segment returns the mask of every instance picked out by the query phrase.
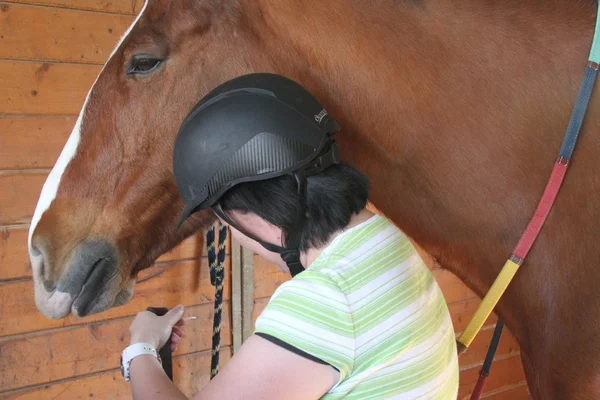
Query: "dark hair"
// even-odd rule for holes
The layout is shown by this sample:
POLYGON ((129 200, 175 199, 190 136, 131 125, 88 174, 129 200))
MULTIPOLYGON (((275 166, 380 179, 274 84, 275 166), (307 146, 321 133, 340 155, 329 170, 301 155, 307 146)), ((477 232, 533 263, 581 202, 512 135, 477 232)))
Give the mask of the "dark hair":
MULTIPOLYGON (((302 234, 299 250, 304 251, 312 247, 320 247, 326 244, 333 233, 347 226, 352 215, 364 209, 368 200, 368 179, 354 168, 343 162, 328 168, 319 174, 307 177, 307 198, 306 211, 307 219, 302 234)), ((254 213, 261 218, 282 229, 286 243, 290 232, 294 228, 298 204, 297 193, 297 185, 294 177, 289 175, 267 180, 245 183, 235 186, 224 194, 220 201, 223 209, 254 213)))

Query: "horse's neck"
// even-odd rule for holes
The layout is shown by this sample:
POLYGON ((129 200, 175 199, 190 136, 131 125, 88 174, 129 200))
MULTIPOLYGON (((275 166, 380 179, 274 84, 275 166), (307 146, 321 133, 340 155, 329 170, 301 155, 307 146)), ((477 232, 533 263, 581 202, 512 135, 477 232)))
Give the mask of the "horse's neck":
POLYGON ((424 3, 336 1, 316 2, 261 0, 263 45, 272 50, 275 69, 301 81, 319 96, 333 115, 340 119, 345 129, 339 136, 344 158, 357 166, 371 178, 373 202, 429 252, 481 294, 486 291, 521 232, 538 200, 556 155, 591 41, 596 9, 591 3, 537 2, 448 2, 424 3))

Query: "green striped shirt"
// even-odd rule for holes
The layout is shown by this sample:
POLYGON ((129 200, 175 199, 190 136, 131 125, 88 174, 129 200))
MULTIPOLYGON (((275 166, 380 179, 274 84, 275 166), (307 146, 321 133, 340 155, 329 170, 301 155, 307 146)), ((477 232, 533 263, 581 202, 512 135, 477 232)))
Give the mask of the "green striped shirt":
POLYGON ((331 365, 340 371, 340 380, 322 399, 457 399, 459 372, 454 333, 448 309, 442 294, 432 275, 406 236, 385 217, 377 215, 337 236, 308 269, 280 286, 256 322, 256 332, 273 336, 331 365))

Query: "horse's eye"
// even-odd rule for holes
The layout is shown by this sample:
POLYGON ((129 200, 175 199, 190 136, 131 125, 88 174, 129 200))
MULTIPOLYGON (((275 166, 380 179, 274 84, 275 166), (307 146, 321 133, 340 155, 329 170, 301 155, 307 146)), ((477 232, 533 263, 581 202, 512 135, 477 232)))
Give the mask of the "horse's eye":
POLYGON ((148 74, 152 72, 161 64, 163 60, 146 56, 140 56, 133 58, 127 70, 127 75, 143 75, 148 74))

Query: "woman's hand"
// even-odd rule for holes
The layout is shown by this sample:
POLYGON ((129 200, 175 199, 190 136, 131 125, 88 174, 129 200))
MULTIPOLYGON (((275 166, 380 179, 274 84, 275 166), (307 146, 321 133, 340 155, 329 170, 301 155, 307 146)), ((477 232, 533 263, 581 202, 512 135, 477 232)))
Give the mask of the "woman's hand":
POLYGON ((163 316, 158 316, 151 312, 145 311, 138 313, 131 325, 129 329, 131 336, 130 344, 143 342, 152 345, 158 350, 163 347, 169 338, 171 338, 171 351, 175 351, 179 342, 184 335, 183 327, 185 323, 185 319, 183 318, 184 308, 181 304, 172 309, 163 316))

